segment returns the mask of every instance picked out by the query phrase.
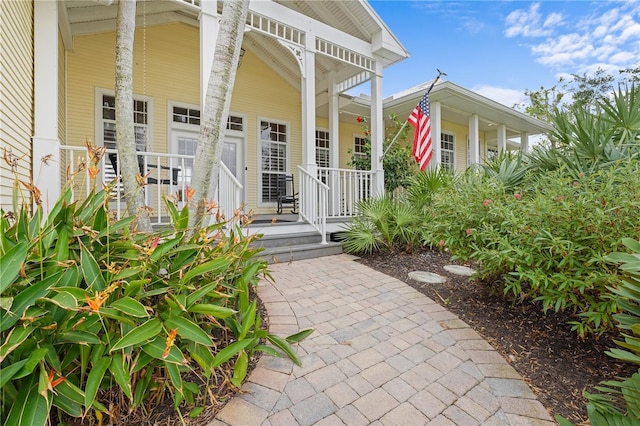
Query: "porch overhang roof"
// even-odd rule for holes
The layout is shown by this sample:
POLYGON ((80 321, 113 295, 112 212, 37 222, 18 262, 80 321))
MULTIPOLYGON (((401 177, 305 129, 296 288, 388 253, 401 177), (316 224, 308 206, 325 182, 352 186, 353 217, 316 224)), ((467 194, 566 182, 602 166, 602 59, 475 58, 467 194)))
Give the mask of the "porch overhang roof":
MULTIPOLYGON (((381 61, 383 68, 409 57, 408 52, 376 13, 366 0, 340 1, 316 0, 261 0, 250 2, 249 10, 301 31, 328 36, 330 42, 372 59, 381 61)), ((65 47, 71 51, 74 36, 115 31, 117 11, 117 0, 59 0, 59 24, 65 47)), ((138 26, 179 22, 198 27, 201 2, 214 0, 138 0, 137 21, 138 26)), ((297 61, 277 39, 259 31, 254 31, 248 24, 243 46, 261 58, 292 85, 300 87, 300 72, 297 61)), ((322 91, 327 82, 321 77, 332 69, 336 74, 343 82, 359 75, 368 77, 369 70, 358 67, 319 53, 316 57, 318 92, 322 91)), ((219 12, 223 1, 217 0, 219 12)))
MULTIPOLYGON (((521 133, 527 133, 531 135, 546 134, 552 130, 552 126, 548 123, 532 117, 451 82, 441 80, 433 88, 429 96, 430 103, 441 102, 442 120, 468 126, 469 118, 474 115, 479 115, 479 130, 487 132, 495 131, 498 125, 505 125, 507 129, 507 138, 519 137, 521 133)), ((402 120, 406 119, 429 87, 432 81, 430 81, 388 97, 383 100, 385 114, 395 113, 402 120)), ((369 101, 367 96, 362 95, 354 97, 342 107, 345 112, 367 116, 369 113, 365 107, 369 101)))

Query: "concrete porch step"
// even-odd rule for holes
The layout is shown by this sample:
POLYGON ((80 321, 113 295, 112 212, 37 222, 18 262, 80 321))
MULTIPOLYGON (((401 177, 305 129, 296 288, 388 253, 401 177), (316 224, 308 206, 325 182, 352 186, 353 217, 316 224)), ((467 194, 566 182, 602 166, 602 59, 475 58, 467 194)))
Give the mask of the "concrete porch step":
POLYGON ((317 243, 283 246, 279 246, 267 248, 262 252, 257 256, 271 264, 276 263, 284 263, 298 260, 314 258, 339 254, 343 252, 341 243, 330 242, 326 244, 317 243))

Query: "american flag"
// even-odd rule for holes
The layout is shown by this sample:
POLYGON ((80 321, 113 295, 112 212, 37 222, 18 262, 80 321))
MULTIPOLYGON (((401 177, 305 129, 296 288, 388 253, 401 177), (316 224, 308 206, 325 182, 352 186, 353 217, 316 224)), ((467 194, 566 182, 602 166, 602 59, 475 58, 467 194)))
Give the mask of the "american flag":
POLYGON ((421 172, 425 169, 430 161, 432 156, 432 143, 430 123, 430 119, 428 91, 422 98, 418 104, 414 109, 408 119, 409 123, 415 128, 415 134, 413 148, 413 156, 419 164, 421 172))

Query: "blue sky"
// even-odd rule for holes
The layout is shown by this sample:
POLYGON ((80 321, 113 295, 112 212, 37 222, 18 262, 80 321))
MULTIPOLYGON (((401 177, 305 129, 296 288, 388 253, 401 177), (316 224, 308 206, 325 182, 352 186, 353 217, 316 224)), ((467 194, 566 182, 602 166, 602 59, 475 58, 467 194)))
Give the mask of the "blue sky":
POLYGON ((541 86, 550 87, 557 83, 559 77, 592 72, 599 67, 616 74, 619 69, 636 66, 640 63, 640 1, 525 1, 369 0, 372 6, 410 53, 412 57, 386 69, 383 90, 385 97, 434 78, 438 68, 447 73, 446 79, 510 106, 522 100, 525 89, 538 90, 541 86))

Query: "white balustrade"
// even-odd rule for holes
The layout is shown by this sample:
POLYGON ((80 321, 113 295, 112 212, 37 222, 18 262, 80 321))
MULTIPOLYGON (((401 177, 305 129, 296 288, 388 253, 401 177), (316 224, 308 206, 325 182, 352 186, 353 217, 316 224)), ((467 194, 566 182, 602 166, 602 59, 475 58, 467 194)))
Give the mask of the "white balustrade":
POLYGON ((362 170, 331 168, 326 168, 320 167, 318 170, 318 176, 319 180, 327 185, 330 189, 328 211, 328 217, 337 218, 346 218, 358 215, 357 206, 358 202, 369 198, 371 193, 372 181, 372 171, 362 170))
POLYGON ((322 238, 321 244, 327 244, 326 237, 326 221, 328 209, 328 205, 329 187, 302 167, 298 165, 299 175, 300 200, 299 211, 300 217, 306 222, 310 224, 320 233, 322 238))

